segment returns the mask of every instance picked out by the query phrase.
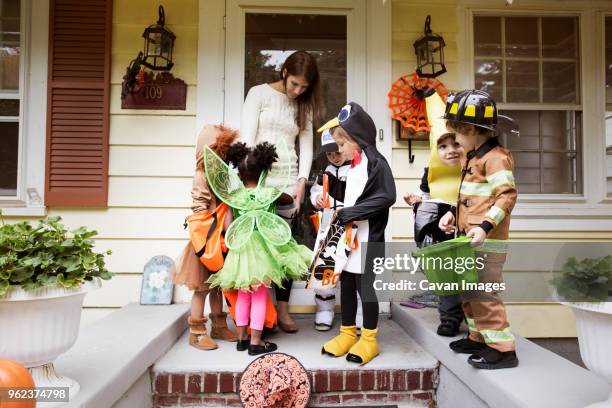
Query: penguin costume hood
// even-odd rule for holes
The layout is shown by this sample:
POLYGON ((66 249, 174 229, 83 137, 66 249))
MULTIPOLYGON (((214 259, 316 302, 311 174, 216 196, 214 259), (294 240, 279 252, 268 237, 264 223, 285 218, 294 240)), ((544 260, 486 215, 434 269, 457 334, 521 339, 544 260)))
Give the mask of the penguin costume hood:
MULTIPOLYGON (((396 192, 393 175, 390 167, 384 156, 376 149, 376 137, 377 131, 374 122, 368 113, 359 104, 351 102, 341 109, 337 117, 330 120, 318 130, 320 132, 340 126, 358 143, 367 159, 367 178, 360 185, 356 201, 340 199, 345 202, 345 208, 341 210, 338 216, 340 222, 345 223, 368 220, 368 237, 362 241, 375 242, 384 242, 384 231, 388 220, 389 208, 396 202, 396 192)), ((347 181, 347 190, 345 197, 351 188, 347 181)), ((355 193, 351 191, 351 196, 355 193)))

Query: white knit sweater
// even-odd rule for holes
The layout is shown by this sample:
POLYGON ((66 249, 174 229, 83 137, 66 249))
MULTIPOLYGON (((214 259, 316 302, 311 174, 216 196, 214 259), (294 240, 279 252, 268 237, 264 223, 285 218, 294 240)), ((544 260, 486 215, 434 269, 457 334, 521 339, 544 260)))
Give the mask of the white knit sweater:
MULTIPOLYGON (((295 120, 297 107, 297 102, 291 99, 285 94, 276 90, 266 83, 252 87, 248 92, 243 109, 241 129, 241 140, 250 146, 266 141, 276 145, 283 137, 287 145, 291 167, 290 191, 300 177, 308 179, 313 157, 313 135, 312 114, 308 118, 305 128, 300 132, 295 120), (295 149, 296 136, 299 141, 300 156, 299 161, 295 149)), ((279 157, 281 162, 288 158, 279 157)))

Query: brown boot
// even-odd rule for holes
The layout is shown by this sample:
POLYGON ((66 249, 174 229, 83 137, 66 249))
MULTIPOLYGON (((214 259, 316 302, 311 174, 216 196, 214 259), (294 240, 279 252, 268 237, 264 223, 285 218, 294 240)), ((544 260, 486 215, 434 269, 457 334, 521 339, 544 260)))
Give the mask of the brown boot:
POLYGON ((230 329, 227 325, 227 313, 223 312, 217 314, 209 314, 212 323, 211 330, 211 337, 215 339, 220 339, 225 340, 230 342, 234 342, 238 341, 238 336, 236 332, 230 329))
POLYGON ((199 318, 194 318, 190 316, 188 319, 188 323, 190 327, 189 332, 189 344, 192 346, 201 350, 212 350, 217 348, 218 346, 212 338, 208 336, 206 328, 206 323, 207 319, 205 317, 199 318))

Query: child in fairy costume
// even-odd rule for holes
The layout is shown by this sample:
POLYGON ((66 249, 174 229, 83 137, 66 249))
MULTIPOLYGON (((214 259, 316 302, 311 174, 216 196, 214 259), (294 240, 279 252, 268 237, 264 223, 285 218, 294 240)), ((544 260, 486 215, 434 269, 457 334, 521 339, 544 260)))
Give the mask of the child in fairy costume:
MULTIPOLYGON (((244 143, 237 143, 228 150, 227 159, 235 168, 230 167, 210 149, 205 149, 205 165, 209 184, 218 197, 233 208, 234 219, 227 230, 225 241, 229 251, 223 268, 207 280, 214 287, 219 287, 224 290, 238 290, 235 308, 235 318, 238 329, 237 351, 247 350, 251 356, 276 350, 276 344, 262 341, 261 334, 264 324, 269 287, 274 283, 281 286, 284 279, 299 279, 307 273, 312 255, 310 250, 293 239, 288 224, 275 213, 275 204, 283 205, 291 203, 292 198, 282 192, 284 188, 267 186, 266 178, 289 180, 290 164, 280 163, 273 168, 278 159, 275 147, 266 142, 249 149, 244 143), (247 324, 251 329, 251 339, 247 338, 247 324)), ((279 149, 286 148, 283 142, 279 142, 279 149)))

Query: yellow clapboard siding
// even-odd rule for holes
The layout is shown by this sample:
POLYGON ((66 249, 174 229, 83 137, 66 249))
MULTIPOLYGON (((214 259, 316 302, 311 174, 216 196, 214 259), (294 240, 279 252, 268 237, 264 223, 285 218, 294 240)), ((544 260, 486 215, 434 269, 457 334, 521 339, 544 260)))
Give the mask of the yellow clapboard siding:
POLYGON ((165 147, 149 146, 111 146, 109 154, 109 175, 114 176, 179 177, 187 177, 192 176, 195 168, 194 147, 177 147, 169 146, 165 147))
POLYGON ((419 31, 423 33, 426 17, 431 14, 431 28, 434 33, 454 32, 458 32, 458 26, 456 5, 450 4, 429 4, 425 7, 411 2, 398 2, 394 1, 392 7, 392 28, 393 32, 402 31, 419 31))
POLYGON ((130 275, 115 275, 110 280, 102 281, 102 288, 91 292, 86 295, 84 302, 84 307, 121 307, 131 302, 139 302, 142 278, 142 274, 134 274, 130 275))
POLYGON ((409 163, 408 153, 408 149, 393 149, 392 154, 392 172, 395 177, 420 179, 423 173, 423 169, 427 166, 428 160, 428 154, 415 154, 415 159, 413 163, 409 163))
MULTIPOLYGON (((446 65, 448 72, 437 78, 451 91, 461 90, 464 86, 465 78, 460 77, 459 64, 455 62, 450 62, 446 65)), ((401 76, 416 71, 416 57, 413 61, 393 61, 392 68, 392 80, 395 81, 401 76)))
MULTIPOLYGON (((533 231, 533 226, 534 220, 531 218, 522 219, 516 217, 512 219, 510 235, 512 239, 517 238, 552 239, 572 239, 576 240, 593 239, 612 239, 612 231, 605 230, 606 226, 602 225, 601 230, 583 231, 584 221, 579 219, 567 219, 561 224, 555 219, 538 219, 537 224, 540 231, 533 231)), ((399 238, 412 238, 413 223, 412 208, 393 207, 393 214, 392 235, 394 239, 399 238)))
POLYGON ((514 332, 525 337, 542 338, 565 337, 576 337, 576 329, 574 316, 569 307, 558 304, 507 304, 507 309, 508 319, 514 332))
POLYGON ((396 193, 397 197, 393 208, 410 208, 406 203, 403 198, 406 194, 410 193, 414 194, 421 190, 419 189, 421 181, 420 179, 401 179, 395 178, 396 193))
MULTIPOLYGON (((142 36, 143 32, 146 27, 139 24, 113 24, 113 30, 112 53, 119 52, 134 53, 134 58, 143 48, 144 40, 142 36)), ((192 24, 187 24, 169 25, 168 27, 176 36, 173 52, 173 60, 175 55, 193 55, 197 54, 197 23, 192 24)), ((178 57, 176 62, 179 63, 178 57)), ((197 68, 193 67, 194 71, 197 68)))
MULTIPOLYGON (((425 155, 429 154, 429 141, 427 140, 423 141, 419 140, 420 141, 412 141, 412 150, 414 155, 421 154, 425 154, 425 155)), ((392 149, 402 149, 406 151, 406 158, 408 153, 408 141, 404 139, 399 140, 395 137, 392 143, 392 149)))
POLYGON ((125 109, 121 109, 121 84, 111 84, 111 104, 110 109, 111 115, 151 115, 160 116, 165 115, 188 116, 195 116, 196 112, 196 86, 188 86, 187 91, 186 110, 145 110, 125 109))
POLYGON ((96 250, 101 251, 110 249, 113 253, 107 259, 107 268, 114 273, 138 273, 144 271, 144 266, 153 256, 160 255, 166 255, 173 259, 177 259, 181 251, 189 240, 185 237, 184 239, 173 239, 175 240, 163 239, 134 240, 126 239, 100 239, 96 240, 96 250))
MULTIPOLYGON (((181 79, 188 85, 196 85, 197 81, 197 72, 196 67, 197 55, 190 53, 184 54, 174 54, 172 60, 176 62, 171 71, 174 77, 181 79)), ((121 84, 128 65, 137 55, 137 51, 124 51, 122 52, 114 52, 111 57, 113 62, 111 69, 111 84, 121 84)))
POLYGON ((159 207, 186 208, 191 205, 190 193, 192 184, 192 177, 186 177, 156 178, 148 177, 110 177, 109 178, 109 188, 108 207, 159 207))
MULTIPOLYGON (((416 57, 414 49, 414 42, 423 35, 423 31, 416 31, 412 32, 408 32, 394 33, 392 43, 392 61, 403 61, 412 63, 416 63, 416 57), (396 34, 402 34, 401 37, 396 34)), ((458 47, 455 39, 456 33, 438 33, 445 38, 444 58, 445 64, 459 62, 458 47)))
POLYGON ((196 138, 196 122, 194 116, 162 116, 140 115, 111 115, 110 120, 110 145, 150 145, 195 146, 196 138))
POLYGON ((97 231, 100 238, 120 238, 149 240, 154 239, 187 239, 188 234, 183 228, 184 218, 192 212, 187 209, 111 208, 102 210, 98 209, 87 210, 50 208, 49 212, 50 216, 60 215, 67 226, 76 228, 84 225, 97 231))
MULTIPOLYGON (((115 1, 113 5, 113 25, 125 23, 142 25, 142 30, 148 26, 156 22, 158 18, 158 5, 162 3, 150 0, 130 0, 128 1, 115 1)), ((198 20, 198 0, 171 0, 173 1, 163 3, 166 19, 166 23, 171 30, 178 24, 197 24, 198 20)))

